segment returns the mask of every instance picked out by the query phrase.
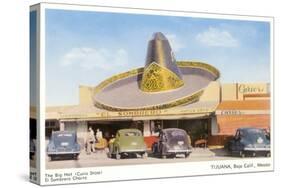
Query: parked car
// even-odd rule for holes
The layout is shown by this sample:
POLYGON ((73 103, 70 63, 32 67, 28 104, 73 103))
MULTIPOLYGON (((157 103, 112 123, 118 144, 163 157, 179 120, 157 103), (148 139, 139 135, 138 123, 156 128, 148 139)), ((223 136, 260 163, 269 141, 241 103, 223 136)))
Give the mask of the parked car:
POLYGON ((171 156, 175 157, 180 154, 185 155, 183 156, 188 157, 192 151, 191 150, 191 143, 189 143, 188 135, 187 135, 186 131, 181 129, 175 128, 170 128, 166 129, 163 129, 159 134, 159 140, 152 145, 152 152, 155 156, 159 156, 162 158, 166 158, 167 156, 171 156))
POLYGON ((117 132, 116 137, 109 142, 109 157, 119 159, 126 155, 128 156, 131 155, 140 155, 144 158, 147 158, 146 145, 144 141, 144 138, 140 130, 136 129, 122 129, 117 132))
POLYGON ((240 128, 238 129, 237 129, 236 133, 233 139, 230 140, 227 145, 227 148, 232 155, 237 155, 237 154, 242 157, 248 156, 252 156, 254 157, 260 155, 269 157, 270 155, 270 141, 265 132, 264 129, 254 128, 240 128))
POLYGON ((70 157, 76 160, 77 160, 81 150, 80 146, 77 141, 77 135, 75 132, 67 131, 53 131, 49 143, 47 147, 47 154, 50 158, 52 160, 59 157, 62 158, 70 158, 70 157))

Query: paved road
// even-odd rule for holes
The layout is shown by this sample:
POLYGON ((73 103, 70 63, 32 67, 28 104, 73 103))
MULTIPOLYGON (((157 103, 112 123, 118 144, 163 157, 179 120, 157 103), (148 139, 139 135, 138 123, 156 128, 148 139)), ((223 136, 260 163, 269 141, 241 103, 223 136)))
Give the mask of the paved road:
POLYGON ((224 160, 237 159, 237 157, 232 157, 227 155, 227 154, 224 150, 220 149, 215 150, 203 149, 199 149, 194 149, 190 156, 187 158, 181 157, 164 159, 153 157, 149 155, 146 159, 142 159, 140 156, 136 158, 126 158, 118 160, 114 159, 108 158, 106 152, 100 152, 94 153, 90 155, 86 155, 85 151, 82 151, 80 155, 78 160, 56 160, 52 161, 46 156, 46 168, 49 169, 75 168, 103 166, 128 165, 159 163, 167 163, 184 162, 203 161, 224 160))

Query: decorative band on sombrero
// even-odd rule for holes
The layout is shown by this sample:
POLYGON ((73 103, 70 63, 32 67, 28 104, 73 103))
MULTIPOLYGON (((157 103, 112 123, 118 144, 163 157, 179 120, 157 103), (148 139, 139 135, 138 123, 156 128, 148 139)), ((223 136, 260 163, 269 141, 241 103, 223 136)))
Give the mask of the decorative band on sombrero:
POLYGON ((105 80, 95 87, 95 90, 93 95, 94 105, 100 108, 113 111, 128 110, 133 110, 162 109, 169 108, 181 105, 186 105, 198 100, 209 83, 218 79, 220 74, 216 68, 208 64, 200 62, 183 61, 177 62, 174 55, 168 40, 161 32, 156 32, 148 44, 148 46, 145 67, 131 70, 111 77, 105 80))

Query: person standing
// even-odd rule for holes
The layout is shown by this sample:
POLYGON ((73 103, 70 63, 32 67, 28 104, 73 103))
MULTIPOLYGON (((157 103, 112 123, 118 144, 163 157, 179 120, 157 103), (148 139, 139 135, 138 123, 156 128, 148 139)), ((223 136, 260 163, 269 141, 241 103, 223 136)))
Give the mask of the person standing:
POLYGON ((86 142, 87 146, 86 147, 86 151, 88 155, 92 153, 90 152, 95 152, 95 137, 94 132, 91 127, 90 127, 88 131, 86 142))
POLYGON ((97 128, 96 137, 98 141, 102 139, 103 138, 103 134, 102 131, 101 131, 98 129, 97 128))

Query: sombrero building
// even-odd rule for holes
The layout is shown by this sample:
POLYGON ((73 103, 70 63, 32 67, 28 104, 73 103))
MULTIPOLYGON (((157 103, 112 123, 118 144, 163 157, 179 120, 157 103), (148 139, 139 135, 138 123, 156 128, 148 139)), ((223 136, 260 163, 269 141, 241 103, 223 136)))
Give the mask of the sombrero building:
POLYGON ((72 130, 77 131, 80 142, 83 142, 89 126, 95 130, 98 128, 102 131, 105 138, 109 138, 116 133, 117 130, 131 127, 140 129, 144 135, 148 146, 154 141, 159 129, 174 127, 184 129, 190 133, 193 142, 200 139, 206 139, 209 145, 222 145, 226 142, 227 137, 233 135, 237 128, 251 126, 269 129, 270 125, 270 92, 268 83, 219 83, 220 73, 214 66, 202 62, 186 61, 177 61, 170 46, 169 42, 163 34, 158 32, 154 34, 148 44, 146 61, 144 67, 138 68, 109 77, 96 86, 79 86, 79 94, 80 92, 79 104, 71 106, 63 106, 47 107, 46 112, 46 136, 48 137, 53 130, 72 130))

